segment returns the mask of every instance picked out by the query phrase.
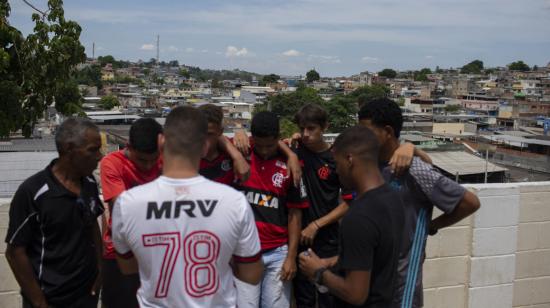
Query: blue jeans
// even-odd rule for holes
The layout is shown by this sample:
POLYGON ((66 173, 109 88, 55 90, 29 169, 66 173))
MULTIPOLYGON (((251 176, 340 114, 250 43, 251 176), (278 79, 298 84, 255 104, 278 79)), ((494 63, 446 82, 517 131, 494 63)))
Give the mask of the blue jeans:
POLYGON ((262 255, 262 259, 264 264, 264 271, 261 284, 260 308, 287 308, 290 306, 291 282, 287 281, 283 282, 280 277, 282 267, 288 253, 288 245, 284 245, 267 252, 262 255))

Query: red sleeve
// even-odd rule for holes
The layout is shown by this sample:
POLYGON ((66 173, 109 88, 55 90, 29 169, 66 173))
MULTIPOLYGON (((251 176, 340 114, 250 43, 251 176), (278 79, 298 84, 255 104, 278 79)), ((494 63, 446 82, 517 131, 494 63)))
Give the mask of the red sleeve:
POLYGON ((100 163, 100 172, 101 184, 103 195, 104 202, 108 202, 115 198, 119 195, 126 190, 125 187, 120 170, 120 166, 116 166, 112 160, 110 156, 106 156, 100 163))

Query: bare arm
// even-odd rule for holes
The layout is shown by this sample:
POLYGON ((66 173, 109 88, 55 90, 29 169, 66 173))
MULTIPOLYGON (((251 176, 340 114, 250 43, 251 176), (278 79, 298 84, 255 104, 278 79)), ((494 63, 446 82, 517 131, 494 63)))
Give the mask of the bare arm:
POLYGON ((233 142, 235 146, 242 154, 242 155, 246 156, 249 154, 250 146, 249 138, 245 130, 244 129, 240 129, 238 130, 234 130, 234 135, 233 142))
POLYGON ((280 140, 278 148, 287 158, 287 164, 291 174, 293 181, 295 187, 299 187, 302 175, 302 171, 300 163, 298 157, 286 143, 280 140))
POLYGON ((389 162, 392 172, 398 175, 402 175, 410 166, 412 162, 413 156, 418 156, 422 160, 427 163, 432 164, 431 159, 427 153, 421 150, 416 148, 412 143, 407 142, 402 144, 396 149, 391 158, 389 162))
POLYGON ((305 245, 312 245, 315 237, 318 231, 325 226, 330 225, 340 220, 348 210, 349 206, 347 203, 343 202, 326 215, 321 217, 316 220, 311 222, 301 233, 301 243, 305 245))
POLYGON ((32 266, 26 252, 26 248, 22 246, 13 246, 8 244, 6 251, 6 258, 14 274, 14 275, 20 286, 24 295, 29 299, 34 307, 48 307, 46 299, 41 289, 33 271, 32 266))
POLYGON ((414 151, 414 155, 418 157, 423 161, 429 164, 433 165, 433 163, 429 155, 424 151, 415 147, 414 151))
POLYGON ((229 140, 229 139, 222 135, 219 139, 218 142, 220 149, 228 154, 232 158, 235 173, 240 181, 246 181, 250 174, 250 167, 246 160, 241 153, 229 140))
POLYGON ((137 261, 133 255, 131 256, 120 256, 118 253, 116 257, 119 268, 123 274, 127 275, 134 274, 139 272, 138 264, 137 261))
POLYGON ((443 214, 431 221, 430 226, 430 233, 433 234, 439 229, 452 225, 460 221, 466 217, 472 214, 480 208, 480 202, 477 196, 473 193, 469 191, 466 191, 463 198, 460 202, 452 212, 448 214, 443 214))
POLYGON ((329 289, 331 293, 348 302, 354 305, 361 305, 368 299, 370 284, 370 271, 346 271, 346 277, 341 277, 327 270, 323 274, 323 284, 329 289))
POLYGON ((258 261, 250 263, 243 263, 235 262, 234 273, 235 277, 242 281, 252 285, 256 285, 260 283, 262 277, 263 271, 263 263, 260 258, 258 261))
POLYGON ((293 279, 296 273, 297 268, 296 265, 296 260, 301 231, 302 209, 290 208, 288 215, 288 251, 287 256, 284 262, 281 273, 281 279, 285 281, 289 281, 293 279))

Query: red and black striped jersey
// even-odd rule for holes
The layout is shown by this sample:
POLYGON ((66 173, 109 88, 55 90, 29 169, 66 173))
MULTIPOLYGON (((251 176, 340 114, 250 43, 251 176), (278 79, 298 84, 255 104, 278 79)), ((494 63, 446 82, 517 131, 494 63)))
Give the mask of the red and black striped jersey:
POLYGON ((220 155, 212 161, 207 160, 203 158, 200 162, 200 168, 199 173, 203 176, 213 181, 224 184, 229 185, 233 185, 235 177, 233 169, 233 162, 231 158, 228 154, 224 152, 220 152, 220 155))
POLYGON ((262 250, 267 250, 279 247, 288 242, 288 208, 295 208, 303 209, 309 207, 306 189, 302 182, 299 189, 295 187, 286 164, 284 157, 280 156, 267 160, 262 159, 252 151, 249 161, 250 165, 250 177, 236 188, 240 190, 244 193, 253 210, 260 238, 262 250))

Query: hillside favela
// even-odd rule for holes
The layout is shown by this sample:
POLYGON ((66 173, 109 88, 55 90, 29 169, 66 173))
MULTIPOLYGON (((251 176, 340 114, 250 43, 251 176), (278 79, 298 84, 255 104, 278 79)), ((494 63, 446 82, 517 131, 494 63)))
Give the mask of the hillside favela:
POLYGON ((0 285, 0 307, 442 307, 449 308, 521 307, 550 308, 550 34, 550 2, 542 0, 511 1, 307 1, 252 1, 184 3, 136 1, 97 2, 49 0, 0 0, 0 285))

